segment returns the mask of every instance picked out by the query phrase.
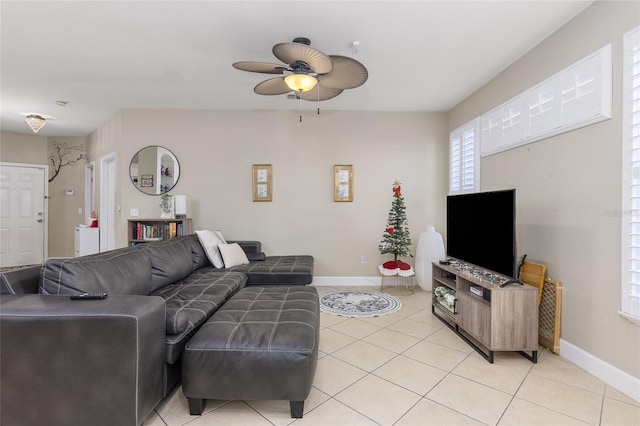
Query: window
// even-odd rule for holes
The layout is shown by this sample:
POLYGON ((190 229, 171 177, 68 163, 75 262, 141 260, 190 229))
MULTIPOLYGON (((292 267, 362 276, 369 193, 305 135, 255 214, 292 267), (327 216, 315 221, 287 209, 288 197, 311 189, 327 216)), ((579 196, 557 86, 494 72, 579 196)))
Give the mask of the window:
POLYGON ((450 194, 479 191, 480 156, 477 141, 479 119, 475 119, 451 132, 450 137, 450 161, 449 190, 450 194))
POLYGON ((480 117, 482 129, 480 148, 482 157, 566 132, 611 118, 612 100, 611 81, 612 67, 611 58, 612 46, 609 44, 520 94, 480 117))
POLYGON ((622 291, 621 314, 640 325, 640 26, 625 35, 623 46, 623 178, 622 234, 622 291))

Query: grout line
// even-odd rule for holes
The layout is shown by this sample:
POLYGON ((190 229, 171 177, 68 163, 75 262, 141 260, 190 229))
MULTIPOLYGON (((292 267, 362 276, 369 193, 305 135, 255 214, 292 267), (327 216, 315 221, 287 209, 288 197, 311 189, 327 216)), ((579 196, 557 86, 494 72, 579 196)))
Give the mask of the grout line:
POLYGON ((605 383, 605 388, 602 395, 602 399, 601 403, 599 419, 598 425, 601 425, 602 423, 602 418, 604 410, 605 397, 606 389, 606 385, 605 383))

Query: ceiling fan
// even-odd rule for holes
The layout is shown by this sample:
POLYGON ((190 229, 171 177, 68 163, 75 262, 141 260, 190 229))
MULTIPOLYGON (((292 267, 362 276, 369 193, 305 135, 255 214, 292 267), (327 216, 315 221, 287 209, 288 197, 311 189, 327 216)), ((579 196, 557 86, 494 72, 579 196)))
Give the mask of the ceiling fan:
POLYGON ((255 86, 254 93, 262 95, 279 95, 294 91, 297 98, 312 101, 323 101, 336 97, 346 89, 350 89, 358 87, 365 83, 368 77, 368 71, 360 62, 348 57, 336 55, 327 55, 317 49, 310 47, 310 40, 300 36, 289 43, 281 43, 274 45, 272 52, 283 64, 249 61, 237 62, 233 64, 234 68, 245 71, 269 74, 286 74, 285 76, 268 79, 255 86))

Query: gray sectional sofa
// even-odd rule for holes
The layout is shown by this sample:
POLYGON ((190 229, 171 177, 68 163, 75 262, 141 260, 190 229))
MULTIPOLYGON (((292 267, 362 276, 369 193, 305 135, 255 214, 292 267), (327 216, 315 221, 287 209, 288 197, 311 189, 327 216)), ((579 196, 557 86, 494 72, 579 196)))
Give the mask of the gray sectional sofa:
POLYGON ((227 269, 216 269, 210 263, 196 234, 72 259, 49 259, 43 265, 0 273, 0 376, 3 384, 0 399, 0 425, 138 425, 148 416, 156 405, 181 379, 183 351, 191 337, 224 303, 245 286, 301 285, 310 284, 313 277, 313 256, 265 256, 258 241, 239 242, 251 263, 227 269), (103 300, 69 300, 72 294, 105 292, 109 295, 103 300))

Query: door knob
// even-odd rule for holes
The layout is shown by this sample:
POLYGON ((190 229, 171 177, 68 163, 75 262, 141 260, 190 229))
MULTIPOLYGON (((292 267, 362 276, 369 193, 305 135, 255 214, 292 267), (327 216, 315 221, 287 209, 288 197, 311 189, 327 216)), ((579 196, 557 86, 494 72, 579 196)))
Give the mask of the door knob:
POLYGON ((38 219, 37 221, 38 223, 42 223, 43 221, 43 219, 38 219))

